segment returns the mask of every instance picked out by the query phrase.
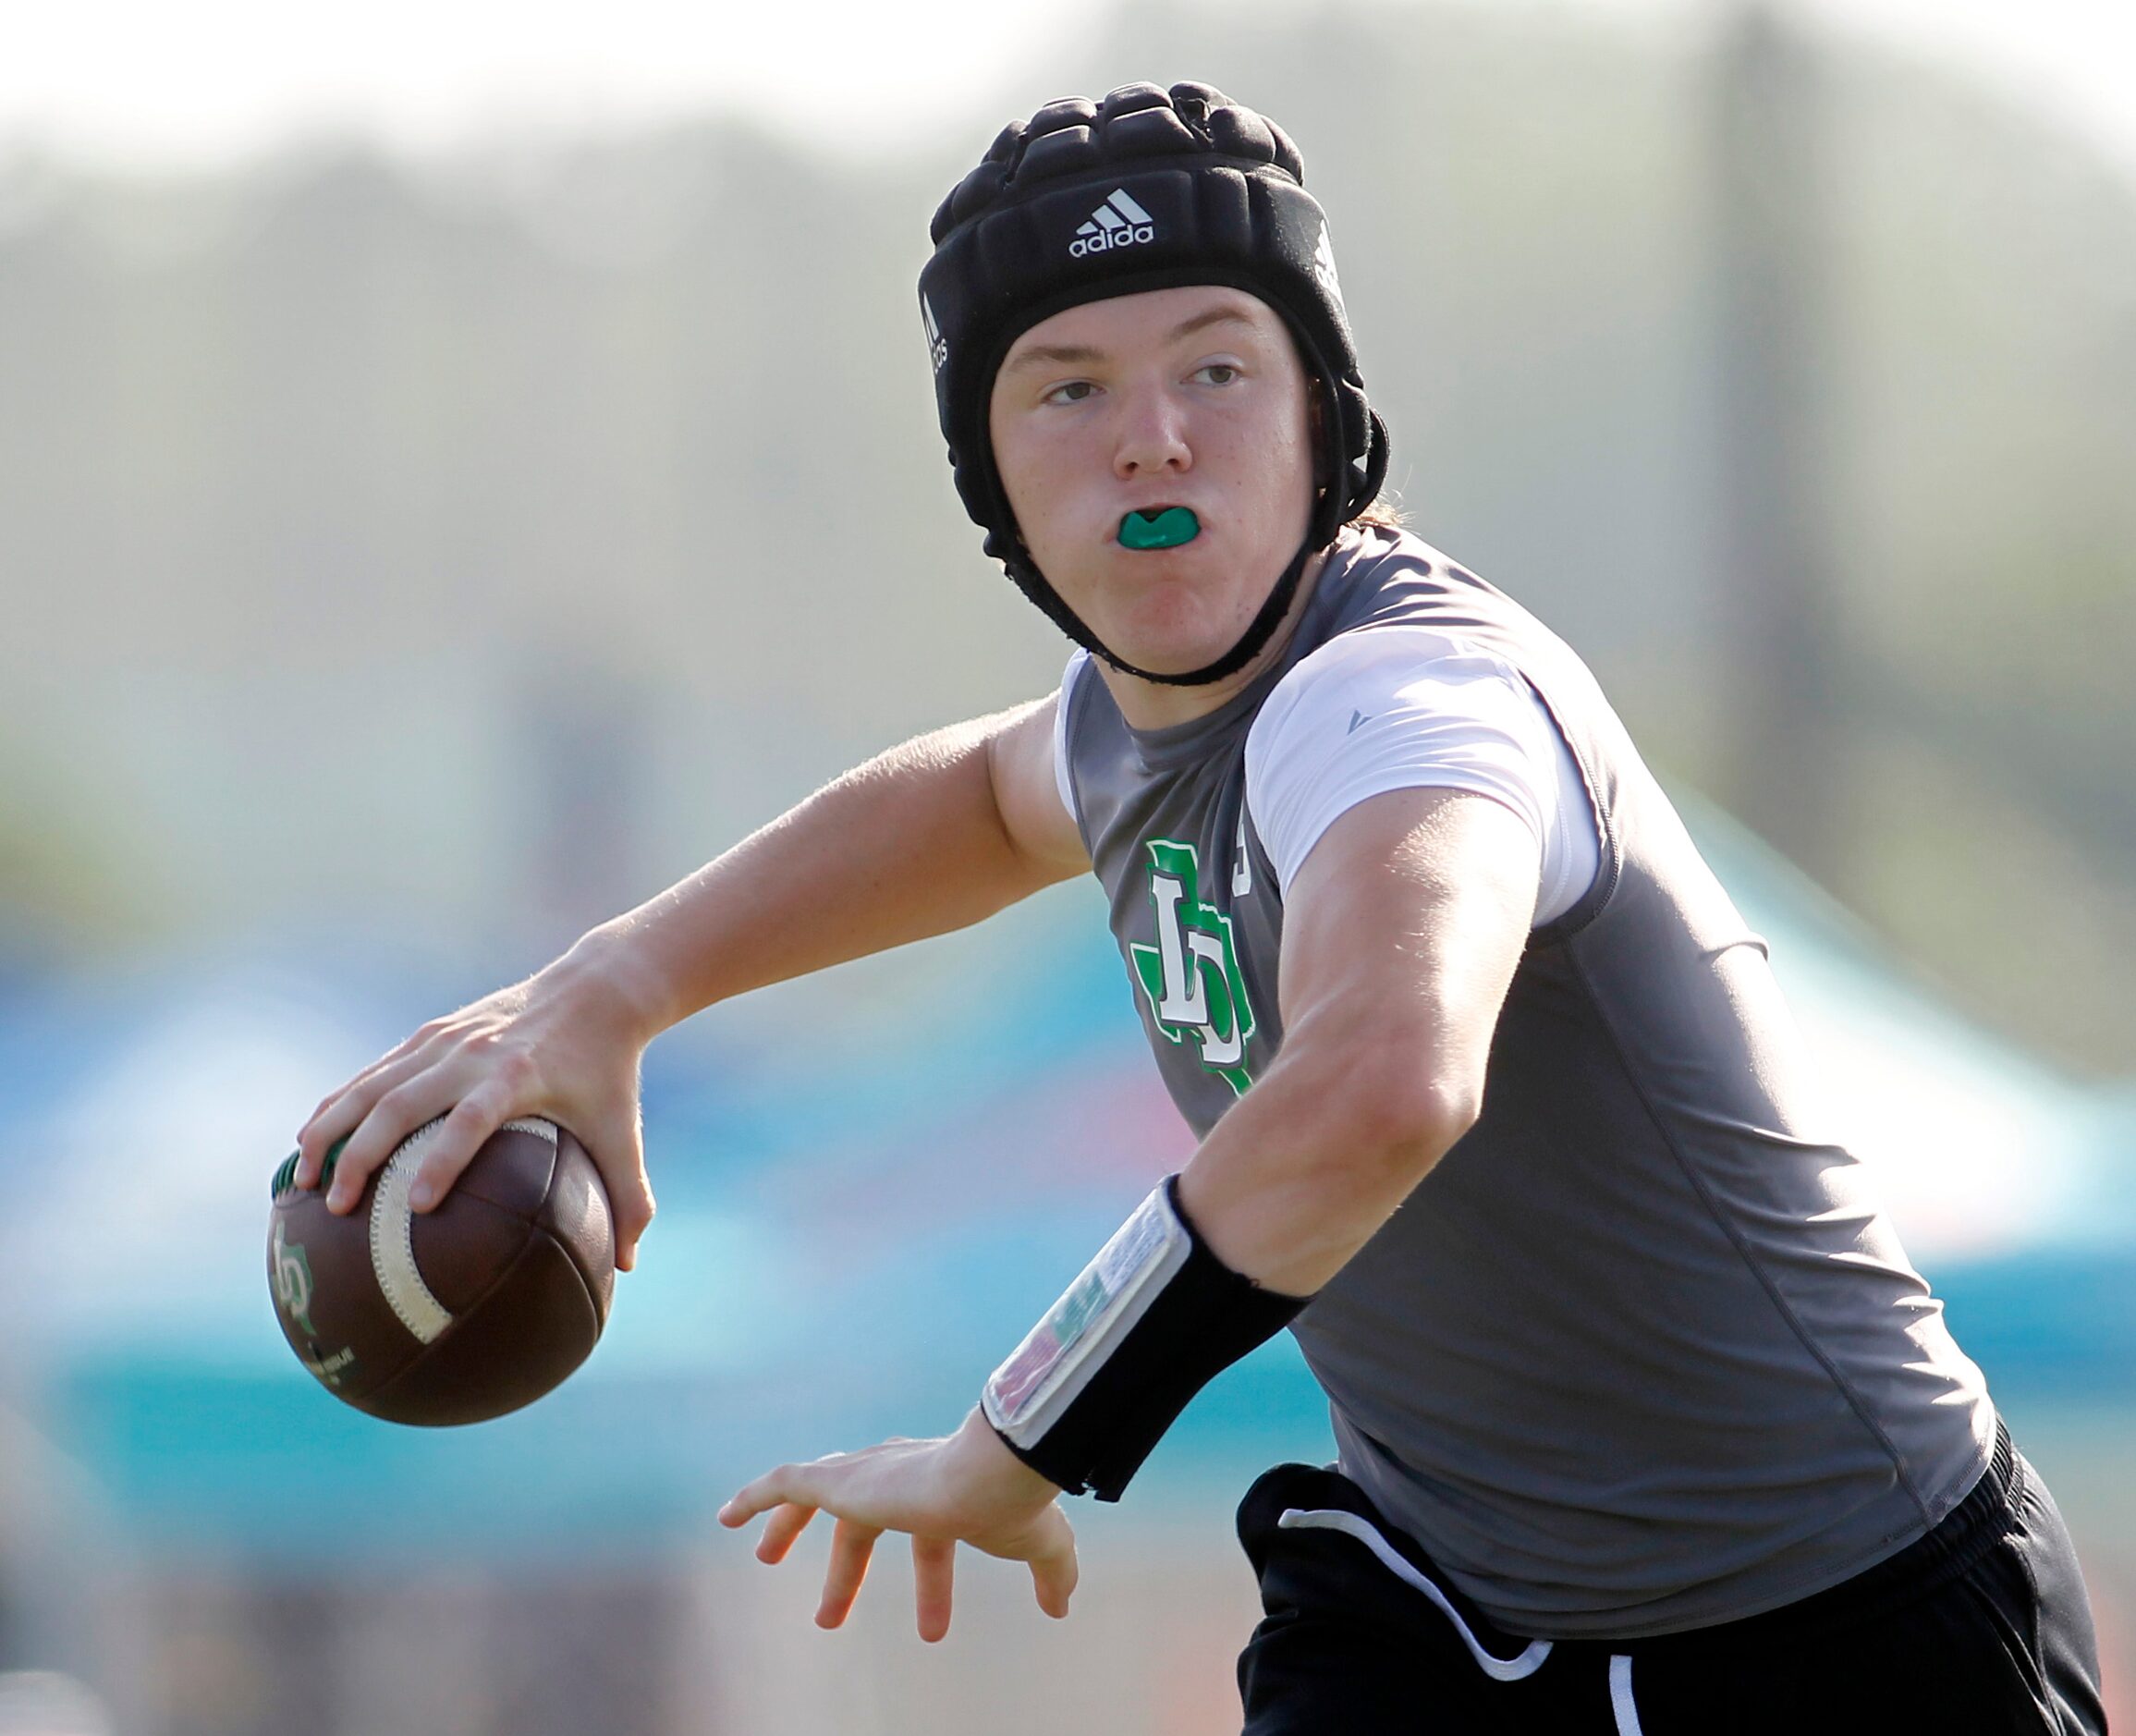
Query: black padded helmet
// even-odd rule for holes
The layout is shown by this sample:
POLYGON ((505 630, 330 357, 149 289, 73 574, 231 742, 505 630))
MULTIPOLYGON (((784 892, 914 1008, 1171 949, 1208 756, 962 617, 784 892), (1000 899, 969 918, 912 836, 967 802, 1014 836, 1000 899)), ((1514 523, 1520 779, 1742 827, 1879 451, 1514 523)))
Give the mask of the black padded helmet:
POLYGON ((932 220, 934 254, 919 278, 922 317, 934 371, 938 412, 960 497, 1015 583, 1072 639, 1120 669, 1170 685, 1202 685, 1236 672, 1263 647, 1287 611, 1306 561, 1376 497, 1387 463, 1387 432, 1365 396, 1321 207, 1303 188, 1300 154, 1277 126, 1203 84, 1124 85, 1095 104, 1081 97, 1056 101, 1002 129, 981 164, 944 200, 932 220), (1022 543, 994 462, 987 415, 994 378, 1013 342, 1031 326, 1073 305, 1115 296, 1201 283, 1230 285, 1256 295, 1286 319, 1319 397, 1319 493, 1307 538, 1242 639, 1214 663, 1181 675, 1137 669, 1108 652, 1039 572, 1022 543))

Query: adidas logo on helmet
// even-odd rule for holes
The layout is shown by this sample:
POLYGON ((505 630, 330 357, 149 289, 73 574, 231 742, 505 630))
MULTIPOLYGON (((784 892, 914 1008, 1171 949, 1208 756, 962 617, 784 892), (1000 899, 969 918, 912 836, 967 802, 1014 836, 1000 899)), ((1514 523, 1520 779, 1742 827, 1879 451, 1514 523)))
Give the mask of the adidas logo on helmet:
POLYGON ((1072 257, 1082 257, 1154 239, 1153 218, 1122 189, 1117 189, 1078 229, 1068 250, 1072 257))
POLYGON ((930 300, 923 295, 922 299, 923 328, 934 369, 938 373, 946 361, 948 353, 948 345, 943 336, 930 300))
POLYGON ((1331 300, 1339 307, 1344 303, 1326 224, 1322 221, 1312 262, 1312 270, 1317 280, 1331 300))

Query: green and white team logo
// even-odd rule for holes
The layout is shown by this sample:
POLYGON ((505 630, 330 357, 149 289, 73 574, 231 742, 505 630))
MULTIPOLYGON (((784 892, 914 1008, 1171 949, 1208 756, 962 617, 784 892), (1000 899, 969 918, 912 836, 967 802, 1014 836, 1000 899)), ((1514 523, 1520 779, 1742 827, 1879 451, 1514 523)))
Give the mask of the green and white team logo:
POLYGON ((1135 974, 1149 1001, 1157 1029, 1173 1044, 1194 1038, 1203 1066, 1223 1078, 1241 1096, 1251 1083, 1245 1046, 1254 1032, 1254 1019, 1235 948, 1230 917, 1200 899, 1200 864, 1194 845, 1169 839, 1148 840, 1150 895, 1155 916, 1156 946, 1131 943, 1129 948, 1135 974))
POLYGON ((282 1223, 277 1220, 273 1228, 272 1253, 275 1294, 287 1316, 299 1326, 309 1339, 318 1334, 309 1316, 314 1291, 314 1284, 305 1250, 301 1243, 289 1243, 286 1239, 282 1223))

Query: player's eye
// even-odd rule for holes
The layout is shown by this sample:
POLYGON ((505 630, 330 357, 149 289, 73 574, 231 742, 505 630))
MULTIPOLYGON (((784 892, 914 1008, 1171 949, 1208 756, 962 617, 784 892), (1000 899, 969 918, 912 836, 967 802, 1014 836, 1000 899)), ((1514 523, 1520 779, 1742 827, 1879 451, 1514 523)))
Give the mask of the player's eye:
POLYGON ((1227 385, 1239 377, 1240 370, 1234 364, 1216 362, 1207 364, 1197 370, 1192 377, 1206 384, 1218 386, 1227 385))
POLYGON ((1044 394, 1042 401, 1048 403, 1079 403, 1086 400, 1096 389, 1092 382, 1082 380, 1071 380, 1052 387, 1044 394))

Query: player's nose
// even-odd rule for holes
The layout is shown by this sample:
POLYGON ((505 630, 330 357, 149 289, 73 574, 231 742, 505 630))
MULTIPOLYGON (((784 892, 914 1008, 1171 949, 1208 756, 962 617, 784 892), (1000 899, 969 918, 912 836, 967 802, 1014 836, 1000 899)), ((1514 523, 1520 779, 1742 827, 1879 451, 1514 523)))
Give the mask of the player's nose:
POLYGON ((1115 456, 1116 472, 1124 479, 1166 471, 1184 471, 1192 466, 1186 407, 1175 393, 1152 384, 1122 391, 1115 456))

